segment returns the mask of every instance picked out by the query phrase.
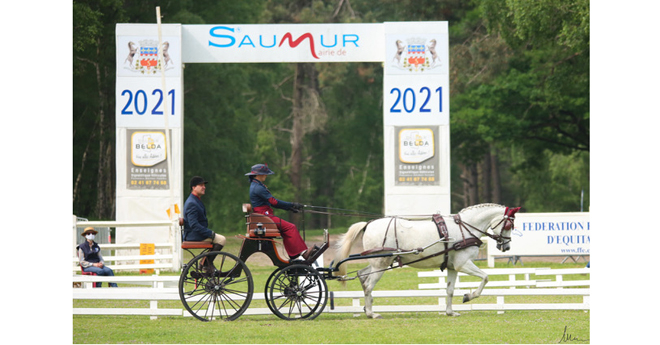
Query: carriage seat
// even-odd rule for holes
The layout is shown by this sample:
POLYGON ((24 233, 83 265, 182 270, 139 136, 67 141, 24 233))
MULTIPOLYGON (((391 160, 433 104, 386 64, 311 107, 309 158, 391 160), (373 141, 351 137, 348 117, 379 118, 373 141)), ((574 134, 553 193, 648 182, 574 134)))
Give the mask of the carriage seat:
POLYGON ((182 243, 181 246, 182 249, 210 249, 214 246, 211 242, 203 241, 183 241, 183 232, 184 220, 183 218, 179 218, 179 224, 181 228, 182 243))
POLYGON ((246 212, 247 237, 252 238, 268 238, 281 237, 280 232, 275 222, 269 217, 265 215, 252 212, 252 206, 248 203, 244 203, 242 206, 243 212, 246 212))
POLYGON ((181 247, 183 249, 210 249, 214 246, 212 242, 200 241, 183 241, 181 247))

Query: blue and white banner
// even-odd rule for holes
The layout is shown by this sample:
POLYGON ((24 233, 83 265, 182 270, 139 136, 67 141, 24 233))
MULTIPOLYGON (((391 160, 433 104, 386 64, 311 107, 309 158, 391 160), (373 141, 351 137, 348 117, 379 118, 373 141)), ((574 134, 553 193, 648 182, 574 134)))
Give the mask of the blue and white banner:
POLYGON ((382 62, 383 32, 383 23, 374 24, 228 24, 206 25, 183 25, 183 59, 185 63, 240 63, 325 62, 382 62))
POLYGON ((586 212, 572 212, 568 213, 516 213, 515 227, 512 232, 511 249, 504 253, 496 249, 494 240, 489 239, 488 248, 488 256, 567 256, 590 255, 590 214, 586 212))

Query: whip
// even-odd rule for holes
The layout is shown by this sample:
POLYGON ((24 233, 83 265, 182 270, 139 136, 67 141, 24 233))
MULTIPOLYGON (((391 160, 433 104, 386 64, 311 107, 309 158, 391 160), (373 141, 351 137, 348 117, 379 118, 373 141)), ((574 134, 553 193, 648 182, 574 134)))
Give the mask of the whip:
POLYGON ((303 204, 304 208, 325 210, 334 211, 351 212, 349 213, 328 212, 311 210, 307 210, 305 211, 311 213, 324 214, 332 215, 353 216, 369 216, 382 217, 385 215, 380 214, 355 210, 340 208, 327 207, 321 206, 308 205, 304 205, 303 204))

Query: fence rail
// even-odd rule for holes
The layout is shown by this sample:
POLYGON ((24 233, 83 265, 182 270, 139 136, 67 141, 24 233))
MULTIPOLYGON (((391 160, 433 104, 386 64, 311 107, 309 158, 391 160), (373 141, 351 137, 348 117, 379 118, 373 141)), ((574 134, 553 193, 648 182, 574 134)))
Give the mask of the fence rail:
MULTIPOLYGON (((120 270, 135 271, 141 269, 150 269, 174 271, 178 271, 181 266, 182 254, 180 247, 180 228, 177 221, 173 220, 131 221, 90 221, 81 219, 73 215, 73 245, 74 251, 72 267, 73 272, 81 272, 78 261, 76 247, 80 238, 78 229, 90 226, 98 228, 139 227, 170 227, 170 242, 160 243, 155 243, 156 255, 161 255, 155 257, 143 256, 133 259, 134 255, 104 255, 104 261, 115 263, 106 265, 114 270, 120 270), (134 262, 139 260, 156 260, 159 261, 152 264, 138 264, 134 262)), ((117 244, 99 243, 101 250, 129 250, 134 252, 140 249, 140 243, 117 244)))
MULTIPOLYGON (((173 244, 169 243, 156 243, 155 248, 160 250, 164 249, 172 251, 168 254, 140 255, 124 255, 114 256, 116 255, 102 256, 106 265, 115 271, 134 271, 144 269, 155 269, 158 275, 161 269, 168 270, 173 270, 173 262, 175 258, 175 254, 173 254, 173 244), (137 263, 141 260, 154 260, 154 263, 143 264, 137 263), (114 262, 114 264, 108 264, 108 262, 114 262)), ((100 244, 99 247, 103 250, 140 249, 140 244, 100 244)), ((78 256, 73 256, 73 272, 77 273, 81 272, 78 256)))
MULTIPOLYGON (((496 311, 500 313, 511 310, 590 310, 589 298, 591 290, 587 287, 579 288, 565 288, 570 281, 562 279, 565 274, 589 274, 584 269, 538 269, 487 269, 489 276, 504 275, 513 275, 512 279, 496 284, 492 284, 498 281, 490 281, 481 296, 496 296, 496 303, 477 303, 479 299, 466 304, 453 304, 454 311, 496 311), (512 296, 575 296, 582 297, 582 302, 574 303, 506 303, 505 299, 512 296), (540 288, 538 279, 529 279, 530 274, 550 277, 555 276, 555 280, 549 280, 540 285, 548 286, 540 288), (515 279, 522 274, 524 279, 515 279)), ((84 288, 73 288, 73 300, 150 300, 150 308, 73 308, 73 315, 148 315, 153 319, 159 316, 191 316, 182 308, 158 308, 158 302, 179 300, 178 287, 178 276, 154 276, 117 276, 113 277, 97 276, 73 276, 73 282, 82 284, 84 288), (91 288, 93 282, 114 282, 134 285, 142 284, 150 287, 91 288)), ((375 299, 384 298, 408 298, 431 297, 438 298, 438 304, 410 305, 380 305, 376 302, 373 308, 374 312, 418 312, 425 311, 441 313, 445 311, 446 284, 439 288, 429 284, 419 283, 420 290, 396 290, 374 291, 372 294, 375 299)), ((361 302, 364 296, 362 291, 330 291, 330 300, 324 311, 328 313, 363 313, 361 302), (350 306, 337 306, 335 301, 348 299, 352 302, 350 306)), ((457 286, 453 296, 460 296, 471 291, 474 282, 461 282, 462 286, 457 286)), ((268 308, 257 308, 251 307, 243 315, 267 315, 272 313, 268 308)), ((418 272, 419 277, 442 277, 446 272, 432 271, 430 272, 418 272)), ((253 300, 264 300, 264 294, 258 291, 253 294, 253 300)), ((590 286, 589 280, 580 280, 580 286, 590 286)))

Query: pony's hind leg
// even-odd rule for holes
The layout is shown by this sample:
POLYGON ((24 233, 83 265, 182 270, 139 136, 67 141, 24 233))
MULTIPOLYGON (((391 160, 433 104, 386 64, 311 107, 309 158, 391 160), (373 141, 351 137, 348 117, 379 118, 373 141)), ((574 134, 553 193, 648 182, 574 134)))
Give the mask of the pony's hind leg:
POLYGON ((373 305, 373 299, 372 292, 376 284, 380 279, 385 271, 374 271, 373 267, 370 265, 365 268, 358 271, 358 276, 364 291, 365 299, 365 305, 364 309, 366 314, 368 318, 378 319, 383 317, 379 314, 373 313, 372 307, 373 305))
POLYGON ((446 293, 447 291, 446 302, 446 316, 460 316, 460 314, 453 311, 452 304, 453 295, 456 282, 457 275, 457 271, 451 269, 447 269, 447 286, 446 293))

